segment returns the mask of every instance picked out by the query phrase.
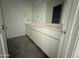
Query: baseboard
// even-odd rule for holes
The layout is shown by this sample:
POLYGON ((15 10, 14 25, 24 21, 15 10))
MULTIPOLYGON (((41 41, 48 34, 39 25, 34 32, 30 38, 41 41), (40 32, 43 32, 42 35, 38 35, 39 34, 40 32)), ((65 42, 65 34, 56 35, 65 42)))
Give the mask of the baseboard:
POLYGON ((11 39, 23 36, 27 35, 25 34, 23 35, 17 36, 15 37, 7 38, 8 40, 11 39))
POLYGON ((9 58, 9 56, 11 55, 7 54, 4 56, 5 55, 0 55, 1 58, 9 58))

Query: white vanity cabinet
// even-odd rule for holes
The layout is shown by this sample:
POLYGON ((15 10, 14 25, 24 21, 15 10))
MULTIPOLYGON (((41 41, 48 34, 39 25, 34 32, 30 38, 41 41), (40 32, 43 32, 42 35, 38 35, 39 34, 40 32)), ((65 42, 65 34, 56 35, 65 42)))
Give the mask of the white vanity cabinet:
POLYGON ((57 57, 58 47, 59 46, 59 42, 60 40, 59 39, 60 39, 61 32, 56 32, 56 31, 54 31, 47 29, 45 33, 45 28, 43 29, 39 27, 35 27, 35 26, 29 24, 26 24, 26 33, 31 38, 31 40, 33 40, 34 42, 46 55, 50 57, 57 57), (50 33, 53 33, 50 35, 50 33), (54 33, 55 33, 55 36, 54 33), (56 32, 56 33, 55 32, 56 32), (56 35, 57 34, 57 35, 56 35), (54 37, 55 37, 55 38, 54 37))
POLYGON ((36 30, 29 25, 26 25, 26 33, 34 42, 35 43, 40 47, 41 47, 41 43, 40 36, 38 31, 34 31, 36 30))

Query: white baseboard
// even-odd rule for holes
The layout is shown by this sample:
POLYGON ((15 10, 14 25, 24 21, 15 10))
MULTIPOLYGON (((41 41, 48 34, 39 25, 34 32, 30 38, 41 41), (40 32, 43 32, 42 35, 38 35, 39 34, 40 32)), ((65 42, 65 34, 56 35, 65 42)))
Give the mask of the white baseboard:
POLYGON ((3 57, 9 58, 9 56, 11 55, 7 54, 4 56, 5 55, 0 55, 1 58, 5 58, 3 57))

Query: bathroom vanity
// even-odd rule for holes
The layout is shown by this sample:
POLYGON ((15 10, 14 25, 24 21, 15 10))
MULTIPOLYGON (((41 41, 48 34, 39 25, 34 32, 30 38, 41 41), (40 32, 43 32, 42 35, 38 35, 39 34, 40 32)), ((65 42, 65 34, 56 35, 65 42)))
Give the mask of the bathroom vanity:
POLYGON ((31 23, 26 23, 26 33, 37 46, 44 52, 45 52, 45 54, 49 57, 57 57, 58 48, 60 40, 61 34, 61 25, 53 24, 51 24, 47 25, 49 24, 45 24, 31 23), (51 26, 52 26, 52 27, 51 28, 51 26))

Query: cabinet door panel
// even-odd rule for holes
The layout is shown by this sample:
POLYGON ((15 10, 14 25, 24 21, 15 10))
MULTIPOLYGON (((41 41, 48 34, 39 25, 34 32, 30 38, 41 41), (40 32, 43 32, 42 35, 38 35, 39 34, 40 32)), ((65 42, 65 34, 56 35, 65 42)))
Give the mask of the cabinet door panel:
POLYGON ((41 47, 41 42, 40 35, 38 31, 33 30, 32 32, 33 34, 32 40, 40 47, 41 47))
POLYGON ((43 47, 41 47, 44 52, 50 57, 57 57, 57 54, 59 42, 56 40, 52 38, 46 36, 42 34, 40 35, 42 35, 41 38, 41 46, 43 47))
POLYGON ((26 25, 26 33, 29 37, 30 29, 29 31, 29 27, 30 26, 26 25))

